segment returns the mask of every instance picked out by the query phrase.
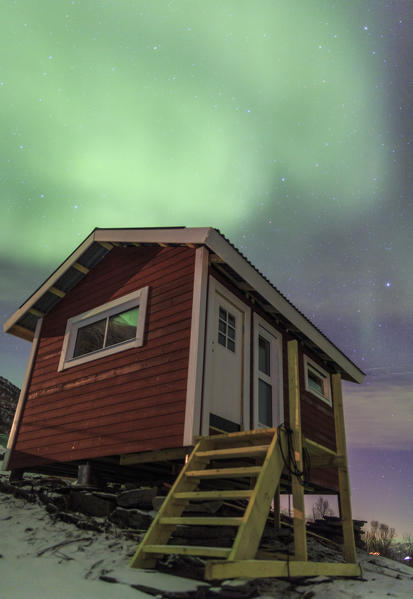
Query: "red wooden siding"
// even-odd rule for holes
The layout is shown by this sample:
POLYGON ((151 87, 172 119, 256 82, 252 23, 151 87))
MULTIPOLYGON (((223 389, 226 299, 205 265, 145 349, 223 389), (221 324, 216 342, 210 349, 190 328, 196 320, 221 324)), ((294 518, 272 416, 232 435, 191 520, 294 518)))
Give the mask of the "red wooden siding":
MULTIPOLYGON (((304 354, 308 356, 321 367, 332 375, 331 369, 320 361, 318 357, 305 348, 304 352, 300 347, 299 353, 301 402, 301 414, 303 435, 308 438, 332 450, 336 451, 334 413, 332 407, 305 389, 304 354)), ((336 469, 311 469, 311 482, 334 490, 338 490, 338 478, 336 469)))
POLYGON ((157 247, 125 248, 116 247, 46 316, 44 320, 22 420, 9 468, 21 468, 39 465, 48 461, 71 461, 182 445, 184 422, 193 285, 195 250, 184 247, 161 248, 157 247), (57 371, 67 319, 145 286, 150 286, 144 345, 108 356, 59 372, 57 371))

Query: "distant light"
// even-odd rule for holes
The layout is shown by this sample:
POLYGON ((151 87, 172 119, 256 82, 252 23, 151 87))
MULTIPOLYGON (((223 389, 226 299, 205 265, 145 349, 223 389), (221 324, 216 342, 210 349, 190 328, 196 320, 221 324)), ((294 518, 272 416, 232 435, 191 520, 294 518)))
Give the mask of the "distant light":
POLYGON ((413 558, 411 556, 407 556, 402 559, 406 560, 410 560, 413 558))
POLYGON ((387 281, 386 283, 386 287, 390 287, 391 286, 391 282, 387 281))

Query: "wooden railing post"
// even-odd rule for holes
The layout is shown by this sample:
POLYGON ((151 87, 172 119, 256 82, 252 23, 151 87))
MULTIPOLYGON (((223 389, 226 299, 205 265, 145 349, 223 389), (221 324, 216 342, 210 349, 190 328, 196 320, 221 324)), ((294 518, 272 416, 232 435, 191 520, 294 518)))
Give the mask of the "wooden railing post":
MULTIPOLYGON (((290 427, 293 432, 293 443, 296 463, 299 470, 303 470, 301 415, 298 358, 298 344, 296 340, 292 340, 288 342, 288 371, 289 393, 289 413, 290 427)), ((295 560, 302 561, 307 561, 306 525, 305 518, 304 488, 293 474, 292 481, 294 533, 295 560)))
POLYGON ((350 494, 350 489, 348 469, 344 419, 341 380, 341 375, 338 373, 332 375, 332 394, 334 414, 336 441, 336 446, 337 454, 343 459, 343 465, 338 467, 340 517, 341 516, 344 543, 344 557, 347 562, 356 562, 356 556, 350 494))

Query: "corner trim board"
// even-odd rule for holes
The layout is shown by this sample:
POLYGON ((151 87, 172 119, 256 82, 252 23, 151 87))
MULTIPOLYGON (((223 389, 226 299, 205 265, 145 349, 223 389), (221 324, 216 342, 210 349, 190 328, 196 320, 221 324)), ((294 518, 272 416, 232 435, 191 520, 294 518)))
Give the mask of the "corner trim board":
POLYGON ((196 249, 195 254, 195 262, 191 327, 189 353, 184 432, 183 445, 192 445, 194 436, 200 434, 201 401, 204 357, 205 333, 207 296, 208 274, 209 250, 203 246, 196 249))
POLYGON ((41 318, 37 321, 31 349, 24 379, 22 385, 12 425, 7 446, 7 451, 3 463, 3 470, 7 470, 12 452, 14 448, 16 440, 18 428, 22 417, 30 379, 38 346, 43 319, 41 318))

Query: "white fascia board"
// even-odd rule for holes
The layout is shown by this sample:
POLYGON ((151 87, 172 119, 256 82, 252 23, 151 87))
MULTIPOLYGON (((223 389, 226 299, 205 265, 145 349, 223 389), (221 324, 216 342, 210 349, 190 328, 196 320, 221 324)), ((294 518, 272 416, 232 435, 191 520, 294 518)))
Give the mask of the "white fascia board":
POLYGON ((146 243, 201 244, 205 244, 211 229, 205 228, 147 229, 98 229, 94 231, 94 240, 98 242, 139 243, 146 243))
POLYGON ((5 333, 9 331, 12 326, 36 303, 38 299, 44 295, 54 284, 77 260, 94 241, 94 233, 91 233, 85 240, 61 265, 41 286, 3 325, 3 329, 5 333))
POLYGON ((342 353, 304 317, 251 266, 218 232, 213 229, 209 229, 209 234, 206 242, 213 252, 221 258, 249 284, 259 293, 283 316, 316 345, 351 377, 356 383, 362 383, 364 379, 363 373, 342 353))

